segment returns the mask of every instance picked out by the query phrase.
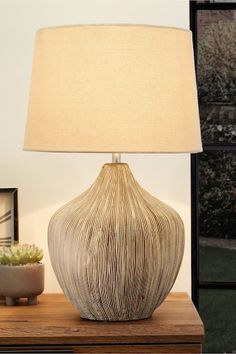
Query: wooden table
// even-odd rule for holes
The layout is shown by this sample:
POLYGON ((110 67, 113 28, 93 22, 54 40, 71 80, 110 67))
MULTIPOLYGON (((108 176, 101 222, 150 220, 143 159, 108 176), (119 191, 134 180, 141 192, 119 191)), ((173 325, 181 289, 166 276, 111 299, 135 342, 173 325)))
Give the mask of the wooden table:
POLYGON ((170 353, 200 353, 204 332, 201 320, 189 297, 184 293, 171 293, 150 319, 128 322, 98 322, 81 319, 78 313, 62 294, 48 294, 40 295, 38 306, 27 306, 23 301, 19 306, 11 307, 0 305, 0 352, 12 350, 16 353, 22 352, 39 353, 47 352, 62 353, 170 353))

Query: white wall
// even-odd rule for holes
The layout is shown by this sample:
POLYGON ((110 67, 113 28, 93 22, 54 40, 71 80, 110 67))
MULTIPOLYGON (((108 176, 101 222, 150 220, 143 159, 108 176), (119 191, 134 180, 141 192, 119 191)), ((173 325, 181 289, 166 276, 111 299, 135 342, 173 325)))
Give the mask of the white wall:
MULTIPOLYGON (((56 209, 89 187, 96 177, 103 163, 109 162, 112 157, 108 154, 56 154, 23 152, 22 148, 27 108, 28 94, 32 60, 35 31, 39 28, 57 25, 89 23, 133 23, 161 25, 188 28, 189 24, 189 5, 187 0, 177 1, 137 0, 0 0, 0 133, 0 188, 7 187, 19 187, 19 210, 20 242, 36 243, 44 249, 46 268, 46 292, 58 292, 60 289, 51 267, 47 247, 47 227, 50 217, 56 209)), ((123 155, 123 160, 129 163, 135 177, 143 187, 163 201, 174 207, 180 214, 184 220, 186 231, 186 241, 185 254, 180 273, 174 287, 176 291, 190 291, 191 286, 190 233, 190 158, 187 154, 177 155, 133 155, 123 155)))

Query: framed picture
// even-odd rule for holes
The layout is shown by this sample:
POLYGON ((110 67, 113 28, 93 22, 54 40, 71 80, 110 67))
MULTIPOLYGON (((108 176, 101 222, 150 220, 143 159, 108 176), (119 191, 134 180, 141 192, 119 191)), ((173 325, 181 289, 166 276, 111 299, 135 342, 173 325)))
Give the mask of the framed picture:
POLYGON ((9 246, 13 244, 18 241, 18 213, 17 188, 0 188, 0 247, 9 246))

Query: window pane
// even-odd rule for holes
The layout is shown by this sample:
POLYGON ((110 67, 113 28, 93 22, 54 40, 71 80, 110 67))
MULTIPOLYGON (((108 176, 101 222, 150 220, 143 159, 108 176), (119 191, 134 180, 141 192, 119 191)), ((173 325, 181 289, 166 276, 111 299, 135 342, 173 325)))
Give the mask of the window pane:
POLYGON ((208 151, 199 155, 199 235, 200 253, 199 257, 200 273, 200 280, 211 281, 236 281, 236 151, 229 152, 225 151, 208 151))
POLYGON ((203 352, 208 353, 231 353, 236 351, 236 290, 202 290, 199 291, 199 310, 205 329, 205 340, 203 346, 203 352))
POLYGON ((197 13, 197 61, 198 83, 202 137, 204 143, 236 143, 236 43, 236 10, 199 10, 197 13))
POLYGON ((230 240, 225 240, 225 243, 222 248, 218 243, 216 247, 212 246, 211 239, 208 247, 207 240, 205 245, 200 245, 199 259, 200 267, 200 281, 220 281, 224 282, 229 281, 236 281, 236 252, 235 241, 234 243, 234 247, 232 250, 231 247, 230 240))

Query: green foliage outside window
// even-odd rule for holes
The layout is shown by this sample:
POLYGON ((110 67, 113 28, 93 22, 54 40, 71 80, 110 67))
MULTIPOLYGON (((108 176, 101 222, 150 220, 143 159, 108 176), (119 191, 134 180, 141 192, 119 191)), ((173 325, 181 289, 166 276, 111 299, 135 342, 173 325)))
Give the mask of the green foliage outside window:
POLYGON ((220 22, 209 25, 204 33, 204 35, 198 42, 198 84, 199 98, 201 103, 220 102, 236 104, 236 22, 230 21, 226 22, 218 21, 220 22))
POLYGON ((199 171, 201 182, 199 187, 200 217, 200 236, 218 238, 236 238, 236 187, 235 183, 236 179, 236 162, 235 153, 231 152, 219 151, 217 152, 212 152, 202 153, 200 156, 199 171))

